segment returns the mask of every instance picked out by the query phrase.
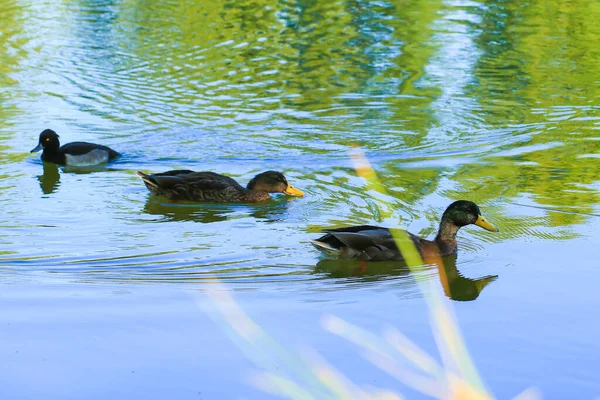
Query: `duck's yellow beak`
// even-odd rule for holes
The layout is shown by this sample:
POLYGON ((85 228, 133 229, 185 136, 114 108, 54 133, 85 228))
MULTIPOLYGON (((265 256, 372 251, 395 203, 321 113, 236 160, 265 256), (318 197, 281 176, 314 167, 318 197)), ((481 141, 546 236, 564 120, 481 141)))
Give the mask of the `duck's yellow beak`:
POLYGON ((499 230, 492 224, 487 221, 486 221, 484 217, 480 215, 479 214, 475 224, 478 226, 489 231, 495 232, 499 232, 499 230))
POLYGON ((288 184, 287 188, 283 191, 284 194, 289 195, 296 196, 300 197, 304 195, 304 192, 288 184))

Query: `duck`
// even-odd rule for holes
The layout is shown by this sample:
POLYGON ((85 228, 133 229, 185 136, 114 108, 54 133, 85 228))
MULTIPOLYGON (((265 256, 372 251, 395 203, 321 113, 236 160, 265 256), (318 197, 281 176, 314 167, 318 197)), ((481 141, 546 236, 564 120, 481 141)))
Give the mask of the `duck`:
POLYGON ((166 197, 172 200, 184 200, 196 202, 241 203, 255 203, 270 200, 270 193, 283 193, 287 195, 300 197, 304 195, 302 191, 290 185, 286 178, 281 172, 273 171, 262 172, 250 180, 246 187, 241 186, 238 182, 230 177, 209 171, 197 172, 189 170, 173 170, 149 175, 138 170, 137 175, 141 178, 148 189, 153 194, 166 197))
MULTIPOLYGON (((356 259, 366 261, 405 261, 391 233, 395 230, 401 230, 368 225, 362 225, 325 230, 326 234, 315 240, 310 240, 311 244, 325 255, 337 259, 356 259)), ((436 237, 432 240, 428 240, 408 232, 404 231, 412 241, 424 260, 433 259, 438 256, 446 256, 457 252, 457 247, 456 235, 461 227, 473 224, 489 231, 498 232, 499 230, 482 216, 479 206, 472 201, 464 200, 459 200, 450 204, 443 213, 436 237)))
POLYGON ((60 146, 59 135, 51 129, 46 129, 40 133, 38 145, 29 152, 34 153, 43 150, 41 158, 43 161, 53 163, 58 165, 81 166, 88 166, 102 164, 111 161, 120 156, 120 153, 106 146, 85 142, 73 142, 60 146))

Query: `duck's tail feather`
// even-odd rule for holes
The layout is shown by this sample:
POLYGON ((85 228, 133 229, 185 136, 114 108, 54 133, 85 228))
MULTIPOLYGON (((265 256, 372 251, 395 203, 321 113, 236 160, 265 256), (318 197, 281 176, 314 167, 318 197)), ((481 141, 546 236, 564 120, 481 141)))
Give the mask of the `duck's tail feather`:
POLYGON ((140 171, 137 171, 137 175, 141 178, 147 187, 150 191, 157 191, 161 188, 159 186, 151 176, 140 171))
POLYGON ((341 249, 333 247, 327 243, 321 242, 317 240, 311 240, 310 243, 317 249, 327 255, 335 257, 339 257, 341 253, 341 249))

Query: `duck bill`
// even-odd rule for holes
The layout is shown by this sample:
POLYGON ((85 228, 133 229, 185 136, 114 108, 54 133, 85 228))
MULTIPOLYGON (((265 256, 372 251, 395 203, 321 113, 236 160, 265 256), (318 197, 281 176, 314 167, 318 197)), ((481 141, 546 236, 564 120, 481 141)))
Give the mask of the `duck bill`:
POLYGON ((39 143, 35 148, 30 151, 30 153, 38 152, 42 150, 43 148, 42 143, 39 143))
POLYGON ((291 186, 291 185, 287 185, 289 186, 282 192, 287 195, 296 196, 300 197, 304 195, 304 192, 298 189, 291 186))
POLYGON ((499 230, 492 224, 485 220, 483 216, 479 215, 475 223, 478 226, 489 231, 495 232, 499 232, 499 230))

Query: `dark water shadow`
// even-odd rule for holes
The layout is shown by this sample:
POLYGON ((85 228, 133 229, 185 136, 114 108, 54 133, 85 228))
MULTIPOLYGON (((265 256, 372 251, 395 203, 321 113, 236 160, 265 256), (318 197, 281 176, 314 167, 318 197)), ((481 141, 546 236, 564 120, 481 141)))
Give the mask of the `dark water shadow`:
POLYGON ((115 171, 119 171, 122 169, 112 167, 111 165, 105 164, 99 164, 101 165, 85 166, 62 166, 61 169, 63 173, 83 174, 87 174, 99 172, 115 171))
MULTIPOLYGON (((393 276, 404 276, 408 277, 411 273, 409 267, 403 262, 394 261, 378 262, 370 262, 354 260, 331 260, 327 259, 319 261, 313 272, 323 274, 330 278, 357 278, 366 281, 375 281, 393 276)), ((475 279, 464 277, 457 268, 457 255, 452 255, 441 258, 441 265, 436 264, 432 266, 437 269, 439 278, 446 296, 454 301, 471 301, 476 299, 487 285, 497 279, 498 275, 489 275, 475 279)))
POLYGON ((169 202, 155 196, 150 196, 147 200, 142 211, 147 214, 164 216, 167 221, 191 221, 203 223, 211 223, 223 221, 229 219, 235 210, 222 206, 213 206, 204 204, 200 204, 184 202, 169 202))
POLYGON ((42 162, 43 168, 43 174, 37 176, 42 192, 47 195, 55 192, 61 186, 60 177, 60 173, 85 174, 89 174, 97 172, 115 171, 119 171, 119 169, 111 168, 106 165, 90 166, 60 166, 56 164, 47 162, 42 162))
POLYGON ((442 257, 442 265, 437 264, 438 272, 442 286, 447 297, 453 300, 460 301, 471 301, 477 299, 485 287, 498 278, 498 275, 488 275, 474 279, 463 276, 457 268, 456 264, 457 254, 442 257))
POLYGON ((288 209, 289 203, 295 199, 293 198, 287 198, 281 194, 278 199, 274 199, 260 204, 247 205, 248 210, 250 210, 250 215, 259 220, 269 223, 280 222, 286 220, 289 214, 288 209))
POLYGON ((225 221, 239 215, 248 215, 266 222, 275 222, 283 220, 287 212, 287 202, 281 202, 271 201, 259 204, 248 205, 244 204, 193 203, 195 202, 169 200, 158 196, 149 196, 142 211, 147 214, 164 216, 167 221, 191 221, 203 223, 211 223, 225 221))
POLYGON ((40 188, 44 194, 52 194, 60 185, 60 174, 57 164, 49 163, 43 162, 43 171, 42 175, 38 175, 37 178, 40 184, 40 188))

